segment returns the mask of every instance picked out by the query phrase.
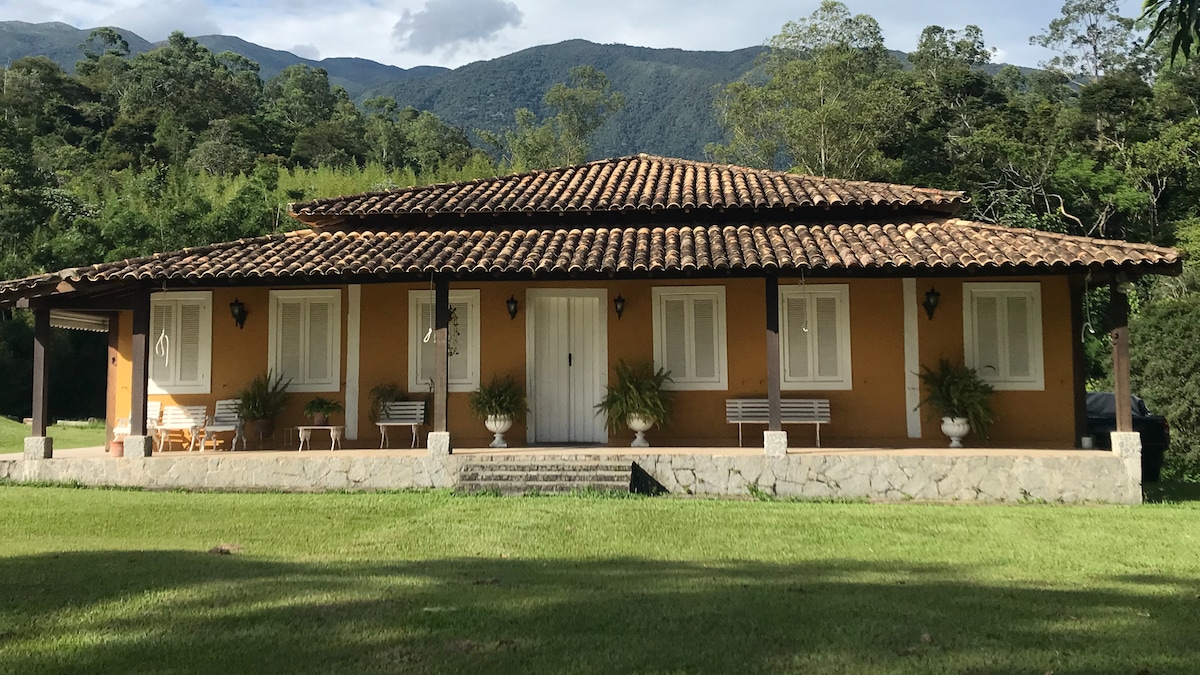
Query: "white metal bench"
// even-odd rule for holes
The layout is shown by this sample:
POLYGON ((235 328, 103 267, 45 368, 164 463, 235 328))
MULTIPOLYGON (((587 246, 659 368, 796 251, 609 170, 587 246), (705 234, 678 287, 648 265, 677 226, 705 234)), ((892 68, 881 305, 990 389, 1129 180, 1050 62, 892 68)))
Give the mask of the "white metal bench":
POLYGON ((243 451, 247 449, 244 431, 244 423, 238 411, 240 399, 218 400, 215 405, 214 414, 206 421, 200 446, 202 452, 209 440, 212 440, 214 450, 216 450, 217 439, 216 434, 223 433, 234 433, 229 449, 236 452, 240 440, 243 451))
MULTIPOLYGON (((820 447, 820 424, 830 423, 830 405, 828 399, 781 399, 781 422, 789 424, 805 423, 816 425, 816 447, 820 447)), ((769 408, 767 399, 726 399, 726 411, 727 423, 738 424, 739 448, 742 444, 742 424, 769 424, 769 408)))
POLYGON ((206 406, 200 405, 198 406, 164 406, 162 413, 162 418, 157 427, 160 439, 159 444, 159 450, 171 450, 171 431, 188 432, 189 436, 189 451, 194 450, 206 422, 206 406))
POLYGON ((412 448, 417 447, 418 438, 417 427, 425 423, 425 401, 394 401, 383 404, 381 416, 376 423, 381 433, 381 448, 386 448, 388 443, 388 428, 394 426, 410 426, 412 431, 412 448))
MULTIPOLYGON (((152 437, 156 435, 156 428, 158 424, 161 412, 162 406, 161 402, 155 401, 147 401, 146 434, 152 437)), ((119 418, 116 423, 113 429, 113 438, 123 438, 131 434, 131 429, 130 418, 119 418)))

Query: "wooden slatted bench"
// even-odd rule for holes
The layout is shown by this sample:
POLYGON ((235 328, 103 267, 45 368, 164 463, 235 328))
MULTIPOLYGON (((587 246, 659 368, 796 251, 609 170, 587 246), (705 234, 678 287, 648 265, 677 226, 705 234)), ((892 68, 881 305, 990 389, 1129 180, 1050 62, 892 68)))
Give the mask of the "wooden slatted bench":
MULTIPOLYGON (((820 424, 830 423, 830 405, 828 399, 781 399, 781 422, 787 424, 814 424, 816 428, 816 447, 820 447, 820 424)), ((768 399, 726 399, 727 423, 738 424, 739 446, 742 447, 742 424, 769 424, 768 399)))
POLYGON ((198 406, 165 406, 162 411, 162 418, 157 426, 157 430, 160 437, 159 450, 171 450, 171 431, 187 432, 189 436, 189 451, 194 450, 200 438, 201 432, 206 423, 206 406, 200 405, 198 406))
POLYGON ((425 401, 394 401, 383 404, 382 414, 376 423, 381 433, 381 448, 386 448, 388 441, 388 428, 394 426, 410 426, 412 431, 412 448, 417 447, 418 438, 417 427, 425 423, 425 401))

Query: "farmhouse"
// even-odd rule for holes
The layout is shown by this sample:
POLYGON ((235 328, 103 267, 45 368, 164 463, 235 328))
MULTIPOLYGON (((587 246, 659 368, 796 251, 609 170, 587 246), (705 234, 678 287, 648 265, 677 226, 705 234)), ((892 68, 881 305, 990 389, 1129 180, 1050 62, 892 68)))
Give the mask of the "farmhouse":
POLYGON ((467 394, 497 375, 510 375, 527 391, 529 412, 507 435, 514 446, 629 446, 633 432, 609 434, 595 409, 618 361, 650 360, 671 372, 675 404, 669 423, 648 433, 653 446, 764 447, 783 450, 821 446, 845 448, 944 447, 938 421, 922 407, 918 371, 945 358, 972 366, 997 389, 991 446, 1075 449, 1083 431, 1083 293, 1109 285, 1116 300, 1118 387, 1128 387, 1121 285, 1141 275, 1179 273, 1181 258, 1175 249, 990 225, 957 217, 968 199, 960 192, 808 176, 644 155, 468 182, 417 187, 293 204, 290 212, 306 229, 79 268, 0 283, 0 305, 32 308, 38 317, 34 436, 45 436, 45 341, 51 325, 90 322, 110 332, 108 424, 128 417, 133 439, 145 434, 146 403, 208 406, 235 396, 253 376, 270 371, 290 377, 292 394, 281 428, 304 424, 300 408, 314 395, 345 404, 344 445, 378 448, 379 432, 369 419, 368 391, 389 381, 429 402, 429 421, 419 439, 434 454, 487 445, 491 436, 468 411, 467 394), (778 401, 827 399, 830 422, 821 426, 783 424, 778 401), (741 427, 726 420, 727 400, 766 400, 764 424, 741 427))

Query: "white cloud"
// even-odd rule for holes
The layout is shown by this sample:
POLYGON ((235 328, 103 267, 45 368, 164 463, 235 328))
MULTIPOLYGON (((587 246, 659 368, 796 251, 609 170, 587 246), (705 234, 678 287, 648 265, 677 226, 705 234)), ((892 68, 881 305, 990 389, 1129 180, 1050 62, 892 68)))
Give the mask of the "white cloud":
POLYGON ((222 32, 218 22, 212 17, 210 9, 205 0, 147 0, 141 4, 120 8, 98 20, 100 25, 109 25, 127 29, 152 42, 166 39, 174 31, 179 30, 190 36, 217 34, 222 32))
POLYGON ((320 52, 316 46, 312 44, 297 44, 286 50, 300 57, 313 60, 319 60, 321 57, 320 52))
POLYGON ((424 54, 439 52, 454 53, 464 45, 488 42, 506 28, 519 26, 522 21, 522 13, 515 3, 505 0, 428 0, 419 11, 403 10, 400 18, 393 27, 393 33, 400 50, 424 54))

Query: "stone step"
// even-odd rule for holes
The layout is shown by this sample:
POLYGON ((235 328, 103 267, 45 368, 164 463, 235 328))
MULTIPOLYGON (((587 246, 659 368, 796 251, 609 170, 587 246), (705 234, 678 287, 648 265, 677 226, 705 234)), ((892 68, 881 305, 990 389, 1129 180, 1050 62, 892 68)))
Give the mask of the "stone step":
POLYGON ((535 492, 546 493, 567 493, 586 490, 624 493, 629 491, 628 483, 621 485, 613 483, 563 482, 555 481, 499 482, 479 481, 459 481, 458 490, 465 492, 482 492, 486 491, 495 492, 506 495, 517 495, 535 492))
POLYGON ((503 482, 507 483, 524 481, 551 482, 578 482, 623 483, 628 485, 631 477, 631 471, 583 471, 573 472, 551 471, 472 471, 464 470, 459 472, 459 481, 476 481, 503 482))
POLYGON ((631 464, 607 463, 580 463, 576 464, 555 462, 551 463, 514 463, 506 462, 484 463, 471 462, 460 465, 459 472, 497 471, 502 472, 612 472, 627 473, 631 471, 631 464))

